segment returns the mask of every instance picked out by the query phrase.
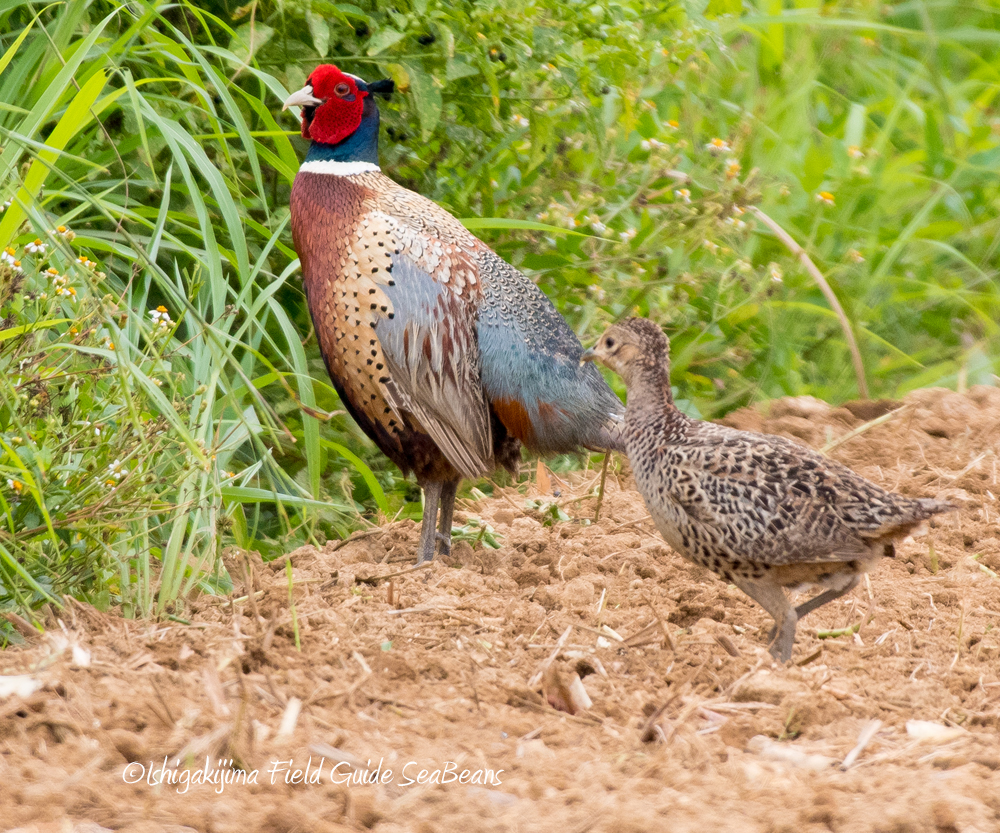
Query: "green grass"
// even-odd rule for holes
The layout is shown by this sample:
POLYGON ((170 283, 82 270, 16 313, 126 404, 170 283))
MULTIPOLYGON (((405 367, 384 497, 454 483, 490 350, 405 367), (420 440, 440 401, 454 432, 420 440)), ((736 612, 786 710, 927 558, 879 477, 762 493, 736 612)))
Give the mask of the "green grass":
POLYGON ((12 245, 24 275, 0 265, 0 603, 29 613, 70 593, 130 615, 176 614, 190 594, 227 588, 217 557, 224 545, 260 550, 266 557, 392 515, 418 516, 417 494, 344 415, 318 355, 288 230, 288 195, 303 148, 292 113, 280 114, 280 102, 323 59, 369 78, 392 76, 401 92, 383 107, 383 168, 395 179, 445 205, 539 283, 586 341, 624 314, 648 314, 668 327, 674 346, 675 385, 692 410, 710 417, 758 399, 806 392, 834 402, 869 394, 896 397, 917 386, 995 384, 1000 368, 1000 108, 1000 10, 957 2, 781 4, 538 1, 354 3, 74 3, 0 3, 0 204, 0 246, 12 245), (845 310, 846 328, 817 280, 752 208, 799 244, 845 310), (857 341, 864 383, 853 364, 848 333, 857 341), (48 246, 43 257, 24 253, 36 237, 48 246), (162 305, 170 322, 161 326, 149 313, 162 305))

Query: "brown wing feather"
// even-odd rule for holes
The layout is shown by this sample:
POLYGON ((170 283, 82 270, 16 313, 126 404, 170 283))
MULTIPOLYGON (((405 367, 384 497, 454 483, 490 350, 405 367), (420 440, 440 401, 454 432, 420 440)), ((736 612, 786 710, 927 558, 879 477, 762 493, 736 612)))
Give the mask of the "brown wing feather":
POLYGON ((774 565, 810 561, 849 561, 870 555, 873 542, 887 535, 902 535, 932 513, 918 501, 892 494, 835 462, 783 438, 756 435, 706 423, 692 422, 686 439, 665 448, 661 460, 673 471, 671 496, 693 524, 711 528, 728 551, 739 559, 774 565))
POLYGON ((414 443, 422 436, 431 438, 449 464, 466 476, 479 476, 495 468, 489 410, 478 381, 478 355, 470 307, 480 294, 473 251, 478 241, 441 207, 403 188, 377 172, 349 177, 299 173, 292 194, 293 239, 301 260, 304 283, 320 346, 332 378, 352 413, 388 456, 403 468, 435 469, 435 476, 452 476, 431 459, 422 463, 414 459, 416 444, 423 458, 430 452, 427 442, 414 443), (394 276, 394 259, 417 266, 441 291, 426 319, 407 319, 408 340, 420 349, 385 351, 381 337, 396 329, 392 296, 413 276, 394 276))
POLYGON ((394 260, 394 284, 387 292, 396 312, 392 319, 384 318, 375 325, 389 371, 385 385, 388 401, 398 412, 412 414, 453 466, 466 477, 479 477, 495 469, 489 408, 479 377, 479 358, 474 315, 466 301, 444 287, 400 253, 394 260))

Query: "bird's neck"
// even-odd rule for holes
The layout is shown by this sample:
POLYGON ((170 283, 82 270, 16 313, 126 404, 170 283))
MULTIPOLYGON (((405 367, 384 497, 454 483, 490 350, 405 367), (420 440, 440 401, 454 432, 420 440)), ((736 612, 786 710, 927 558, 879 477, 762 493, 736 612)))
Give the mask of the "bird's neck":
POLYGON ((366 163, 378 167, 378 150, 379 116, 377 107, 370 108, 366 106, 359 127, 350 135, 336 144, 331 144, 313 140, 305 158, 306 163, 334 162, 341 163, 366 163))
POLYGON ((633 393, 638 394, 641 399, 649 401, 664 402, 673 406, 673 401, 670 380, 670 369, 669 360, 664 361, 650 357, 643 361, 635 362, 629 369, 628 376, 625 380, 630 398, 633 393))
POLYGON ((626 419, 630 416, 642 419, 651 415, 664 414, 671 418, 684 419, 674 404, 670 380, 670 369, 669 360, 662 361, 652 359, 631 365, 626 383, 628 394, 628 405, 626 419))

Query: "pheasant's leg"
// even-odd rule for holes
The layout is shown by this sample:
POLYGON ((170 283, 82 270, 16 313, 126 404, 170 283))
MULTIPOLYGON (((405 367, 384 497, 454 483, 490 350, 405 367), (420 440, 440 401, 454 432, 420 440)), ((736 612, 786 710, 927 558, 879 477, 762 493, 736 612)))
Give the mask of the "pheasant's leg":
POLYGON ((769 651, 774 658, 782 662, 788 661, 791 657, 797 621, 797 612, 792 607, 780 586, 772 581, 733 577, 733 582, 745 593, 758 603, 771 615, 775 622, 775 626, 771 633, 769 641, 769 651))
POLYGON ((842 588, 832 588, 828 589, 809 600, 797 606, 795 610, 798 619, 800 619, 810 612, 827 603, 844 595, 857 586, 860 577, 856 574, 849 576, 849 579, 842 588))
POLYGON ((440 481, 430 481, 423 484, 424 502, 419 549, 418 565, 433 559, 435 546, 438 508, 444 483, 440 481))
POLYGON ((455 480, 445 481, 442 485, 442 489, 440 501, 440 517, 437 537, 438 545, 438 553, 447 556, 450 552, 453 512, 458 487, 460 480, 455 480))

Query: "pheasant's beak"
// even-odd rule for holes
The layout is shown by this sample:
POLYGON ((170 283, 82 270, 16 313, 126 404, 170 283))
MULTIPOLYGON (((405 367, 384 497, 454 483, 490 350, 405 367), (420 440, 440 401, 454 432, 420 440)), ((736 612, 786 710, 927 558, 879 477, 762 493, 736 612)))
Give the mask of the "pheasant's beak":
POLYGON ((306 106, 315 106, 323 103, 323 100, 313 96, 313 89, 311 85, 308 85, 302 89, 291 94, 283 103, 282 111, 286 110, 290 107, 295 106, 305 107, 306 106))
POLYGON ((585 363, 590 362, 597 360, 597 355, 592 347, 584 351, 581 356, 578 364, 582 367, 585 363))

